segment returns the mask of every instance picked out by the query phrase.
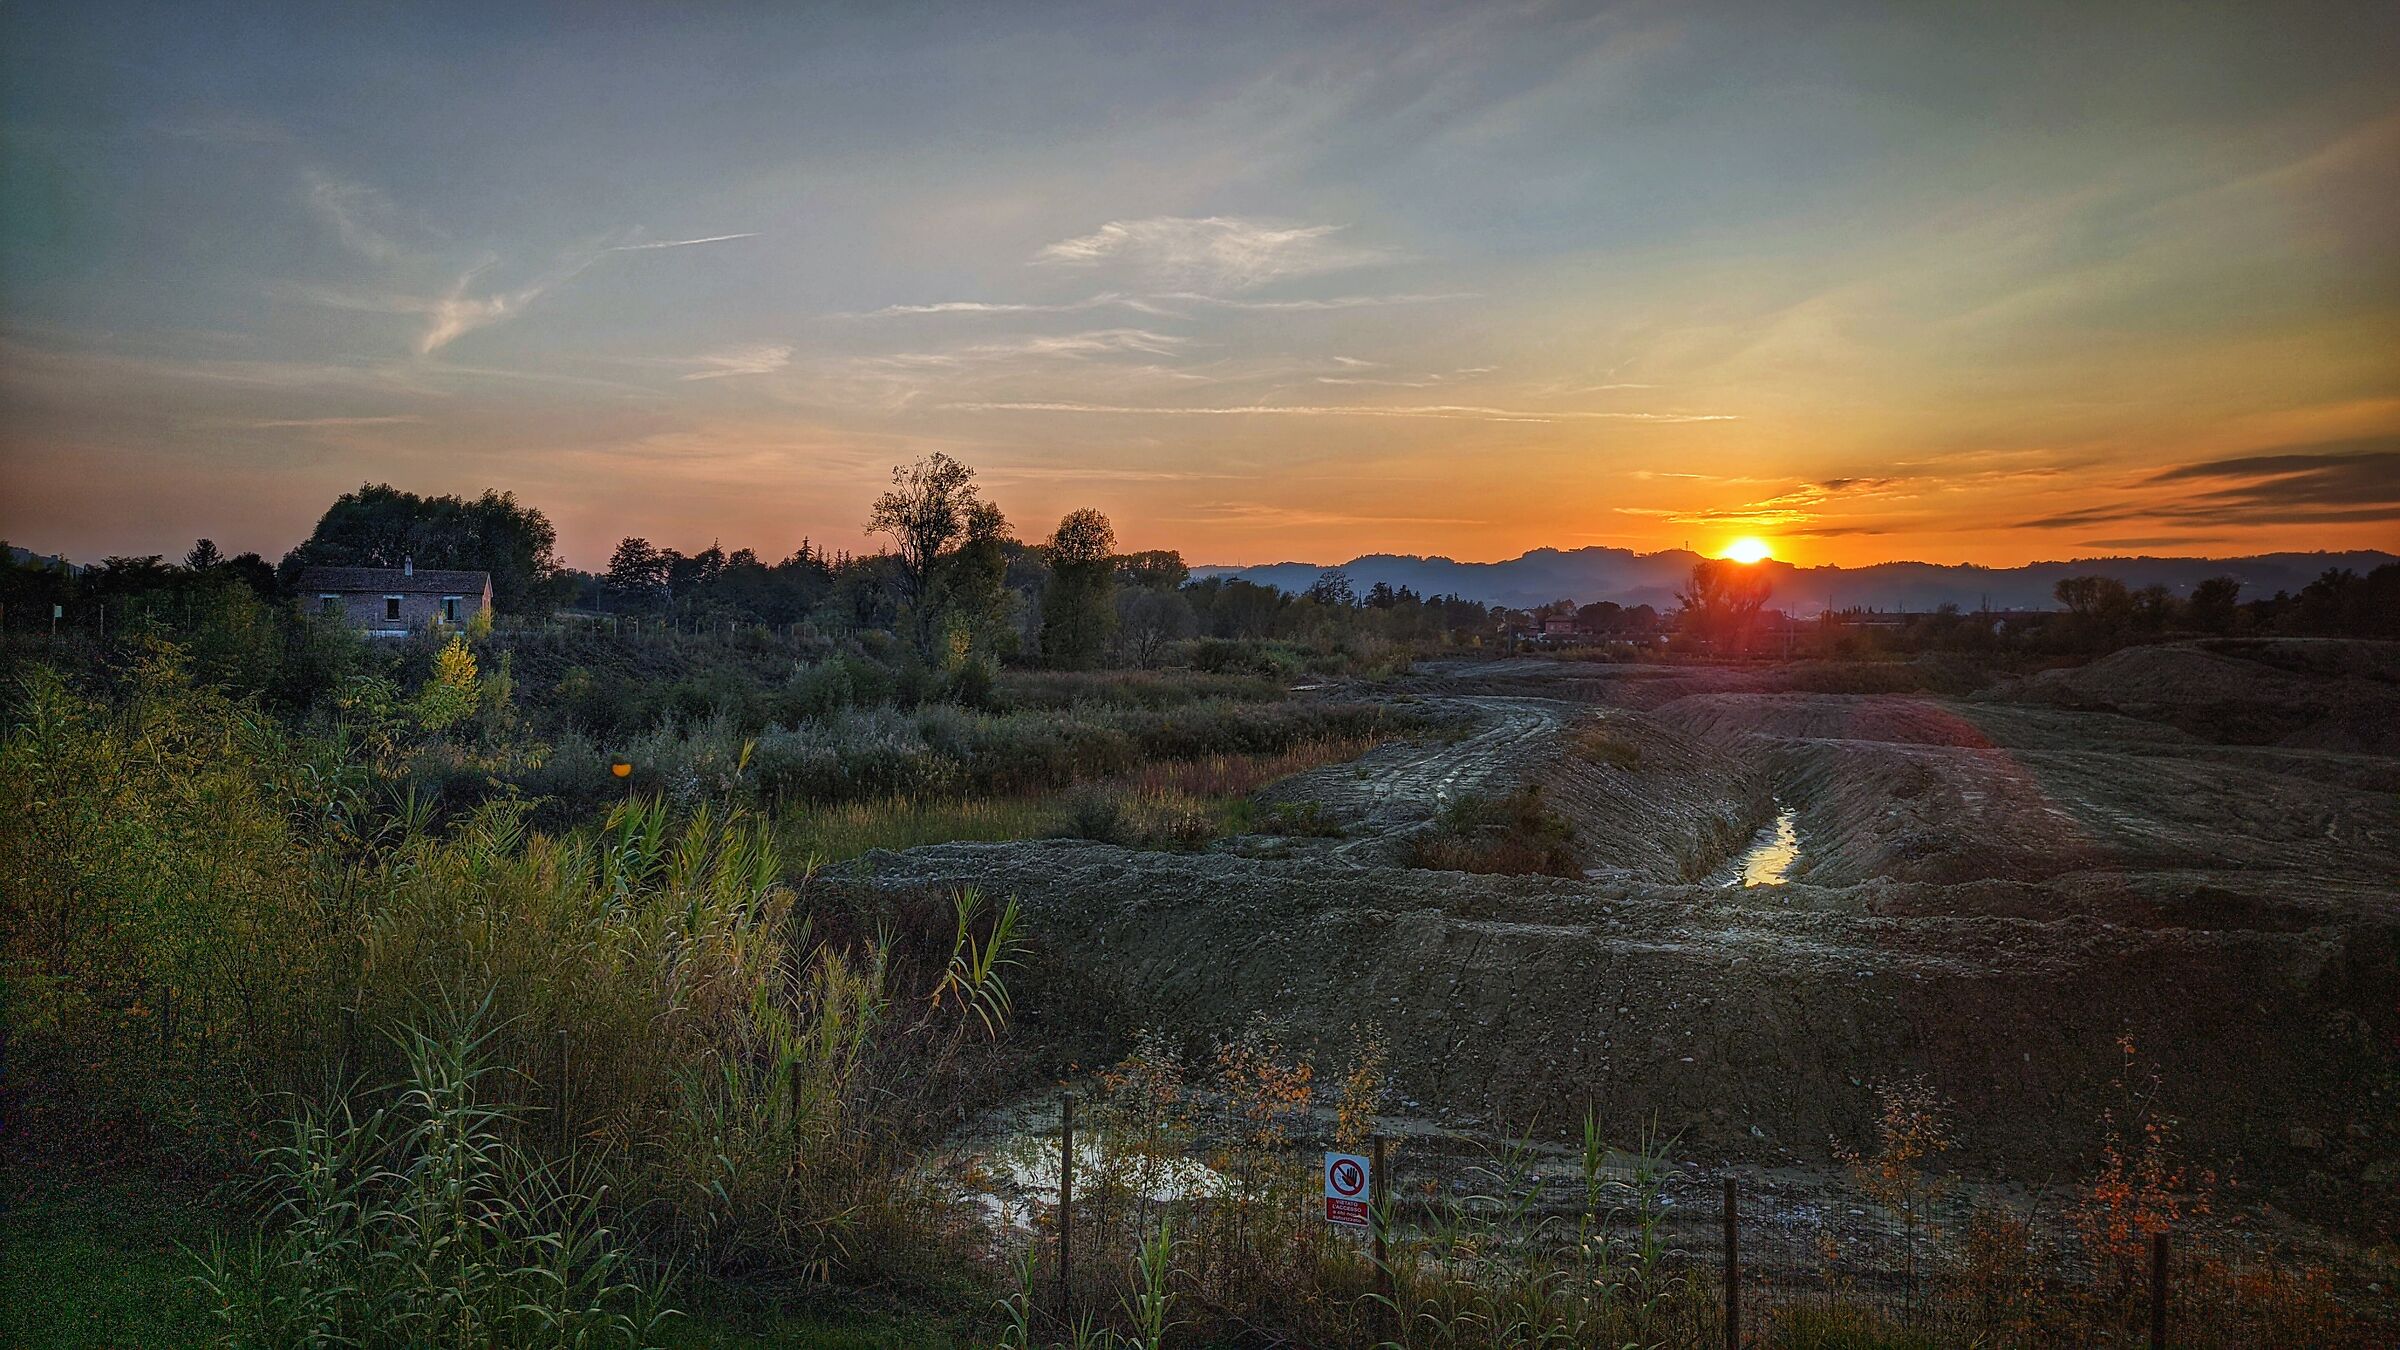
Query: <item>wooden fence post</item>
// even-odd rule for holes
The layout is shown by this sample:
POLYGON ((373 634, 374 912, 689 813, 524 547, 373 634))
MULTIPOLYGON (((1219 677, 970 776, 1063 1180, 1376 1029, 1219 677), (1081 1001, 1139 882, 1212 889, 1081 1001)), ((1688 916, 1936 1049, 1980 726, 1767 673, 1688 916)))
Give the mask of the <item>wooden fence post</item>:
POLYGON ((1071 1314, 1071 1245, 1074 1156, 1074 1100, 1071 1094, 1062 1093, 1061 1153, 1058 1209, 1057 1213, 1058 1245, 1059 1316, 1063 1325, 1071 1314))
POLYGON ((1728 1175, 1723 1181, 1724 1281, 1724 1343, 1727 1350, 1740 1350, 1742 1339, 1740 1324, 1740 1268, 1738 1238, 1738 1203, 1737 1181, 1728 1175))
POLYGON ((2167 1231, 2160 1231, 2153 1236, 2151 1283, 2151 1323, 2149 1343, 2153 1350, 2163 1350, 2167 1344, 2168 1290, 2170 1255, 2170 1239, 2167 1231))
POLYGON ((1378 1132, 1370 1140, 1370 1214, 1372 1241, 1372 1258, 1375 1266, 1378 1301, 1377 1322, 1383 1341, 1396 1339, 1399 1323, 1395 1280, 1391 1269, 1388 1244, 1390 1209, 1390 1189, 1387 1138, 1378 1132))

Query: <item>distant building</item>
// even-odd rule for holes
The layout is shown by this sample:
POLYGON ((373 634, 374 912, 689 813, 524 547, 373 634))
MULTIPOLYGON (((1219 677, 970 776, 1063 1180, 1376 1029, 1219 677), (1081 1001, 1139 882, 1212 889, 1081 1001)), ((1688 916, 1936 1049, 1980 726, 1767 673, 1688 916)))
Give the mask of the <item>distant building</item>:
POLYGON ((311 566, 301 570, 295 584, 302 606, 343 620, 369 636, 399 637, 421 628, 462 627, 492 607, 490 574, 482 571, 415 569, 411 558, 400 569, 311 566))

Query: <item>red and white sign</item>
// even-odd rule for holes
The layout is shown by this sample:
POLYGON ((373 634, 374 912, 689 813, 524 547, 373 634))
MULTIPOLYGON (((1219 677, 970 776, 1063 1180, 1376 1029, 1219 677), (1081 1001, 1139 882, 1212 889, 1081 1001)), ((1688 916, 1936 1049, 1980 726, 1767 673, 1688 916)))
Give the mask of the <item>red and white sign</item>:
POLYGON ((1329 1152, 1324 1156, 1325 1216, 1328 1222, 1345 1226, 1370 1227, 1370 1161, 1364 1156, 1329 1152))

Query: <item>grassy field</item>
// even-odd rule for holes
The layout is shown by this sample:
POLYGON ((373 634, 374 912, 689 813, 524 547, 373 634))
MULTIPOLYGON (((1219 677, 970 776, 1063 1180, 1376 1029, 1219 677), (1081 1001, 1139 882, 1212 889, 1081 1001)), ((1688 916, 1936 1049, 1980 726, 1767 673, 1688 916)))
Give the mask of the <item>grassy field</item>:
POLYGON ((1350 736, 1311 740, 1279 752, 1217 755, 1149 764, 1131 773, 1068 789, 978 797, 894 796, 874 800, 786 810, 777 820, 778 842, 787 857, 837 863, 876 850, 899 850, 939 843, 1004 841, 1053 837, 1089 837, 1147 847, 1197 847, 1248 827, 1248 797, 1270 784, 1309 769, 1354 759, 1377 745, 1377 737, 1350 736))
MULTIPOLYGON (((158 1188, 123 1178, 105 1186, 63 1187, 49 1181, 10 1197, 0 1230, 0 1345, 55 1350, 146 1350, 204 1345, 217 1333, 203 1292, 192 1278, 215 1233, 238 1241, 240 1220, 201 1197, 166 1198, 158 1188)), ((726 1287, 701 1286, 667 1329, 666 1344, 691 1350, 737 1350, 770 1346, 785 1350, 938 1350, 980 1343, 973 1333, 986 1308, 879 1307, 854 1295, 797 1295, 785 1301, 726 1287)))

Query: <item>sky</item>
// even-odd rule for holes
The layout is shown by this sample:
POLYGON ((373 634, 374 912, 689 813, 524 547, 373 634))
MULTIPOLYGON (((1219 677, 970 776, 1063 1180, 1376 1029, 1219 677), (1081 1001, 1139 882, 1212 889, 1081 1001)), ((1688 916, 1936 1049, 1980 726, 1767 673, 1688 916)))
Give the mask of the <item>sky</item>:
POLYGON ((81 4, 0 6, 0 539, 75 557, 180 552, 197 536, 279 557, 339 492, 376 480, 425 493, 506 489, 551 515, 568 562, 596 568, 623 535, 681 548, 864 548, 865 507, 897 463, 939 450, 969 463, 1024 538, 1086 504, 1110 515, 1126 548, 1179 548, 1193 562, 1337 561, 1375 550, 1497 560, 1539 547, 1699 548, 1756 535, 1797 563, 1964 562, 2400 546, 2400 5, 2344 5, 779 5, 81 4))

